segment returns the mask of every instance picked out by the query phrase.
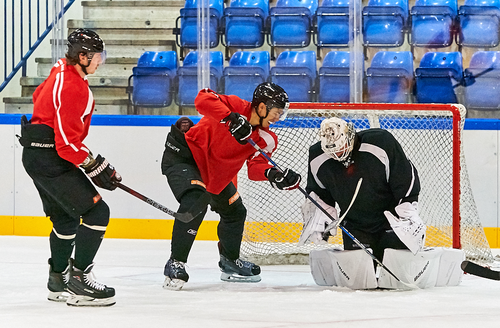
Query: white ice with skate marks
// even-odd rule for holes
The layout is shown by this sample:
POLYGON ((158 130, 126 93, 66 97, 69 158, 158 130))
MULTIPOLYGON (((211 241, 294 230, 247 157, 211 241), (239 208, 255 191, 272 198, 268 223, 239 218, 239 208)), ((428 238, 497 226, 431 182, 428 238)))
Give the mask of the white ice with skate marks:
POLYGON ((95 261, 94 271, 97 280, 116 289, 116 305, 104 308, 75 308, 47 300, 48 254, 48 238, 0 236, 0 327, 55 327, 73 322, 92 327, 200 327, 285 328, 296 327, 305 328, 410 327, 471 328, 500 327, 500 282, 467 275, 459 286, 407 291, 354 291, 346 288, 320 287, 315 284, 307 266, 262 266, 262 281, 258 283, 227 283, 220 280, 216 242, 196 241, 190 255, 186 269, 191 277, 181 291, 171 291, 163 289, 163 268, 170 252, 170 240, 141 240, 105 239, 95 261))

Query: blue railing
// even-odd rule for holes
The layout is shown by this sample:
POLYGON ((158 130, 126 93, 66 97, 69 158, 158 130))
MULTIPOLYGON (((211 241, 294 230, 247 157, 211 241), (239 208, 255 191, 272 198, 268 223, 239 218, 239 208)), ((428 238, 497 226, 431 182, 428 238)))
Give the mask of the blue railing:
POLYGON ((22 77, 26 76, 27 66, 27 60, 33 53, 46 37, 61 20, 63 16, 76 0, 3 0, 3 14, 4 26, 3 37, 4 79, 0 87, 0 92, 4 89, 21 68, 22 70, 22 77))

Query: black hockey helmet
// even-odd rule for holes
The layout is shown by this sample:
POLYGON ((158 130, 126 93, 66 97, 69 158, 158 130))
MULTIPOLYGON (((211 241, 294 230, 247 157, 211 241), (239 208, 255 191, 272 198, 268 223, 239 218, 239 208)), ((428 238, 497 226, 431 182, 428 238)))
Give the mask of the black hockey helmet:
POLYGON ((81 28, 72 32, 68 37, 68 55, 73 58, 78 58, 79 53, 83 52, 84 54, 91 53, 100 53, 104 51, 104 43, 97 33, 88 29, 81 28))
POLYGON ((280 117, 280 120, 284 120, 286 116, 289 106, 289 101, 288 96, 284 89, 278 85, 274 83, 270 82, 265 82, 258 85, 254 91, 252 103, 252 107, 258 108, 259 104, 263 102, 266 106, 267 110, 266 116, 262 117, 260 121, 268 115, 270 110, 275 107, 283 109, 283 113, 280 117))

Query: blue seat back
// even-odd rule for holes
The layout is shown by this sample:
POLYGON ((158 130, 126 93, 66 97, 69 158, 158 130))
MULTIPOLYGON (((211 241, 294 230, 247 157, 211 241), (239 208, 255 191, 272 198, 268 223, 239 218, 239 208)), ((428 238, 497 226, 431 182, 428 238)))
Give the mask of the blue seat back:
POLYGON ((324 0, 321 5, 317 10, 316 15, 316 31, 315 38, 316 36, 315 44, 320 47, 328 46, 347 47, 349 40, 349 0, 324 0))
POLYGON ((470 62, 469 68, 465 69, 465 80, 464 105, 468 108, 479 110, 500 110, 500 51, 478 51, 472 55, 470 62))
POLYGON ((412 17, 411 22, 411 39, 410 43, 414 46, 433 47, 437 48, 450 46, 453 42, 454 38, 454 23, 458 12, 457 7, 457 0, 416 0, 415 5, 411 9, 410 13, 412 17))
POLYGON ((307 47, 310 43, 312 30, 313 18, 315 12, 318 6, 318 0, 278 0, 275 7, 270 8, 270 46, 307 47))
POLYGON ((318 102, 350 102, 350 83, 349 78, 350 56, 349 52, 339 51, 330 51, 324 57, 322 65, 319 69, 318 80, 318 102))
POLYGON ((419 66, 416 70, 415 78, 416 82, 416 101, 422 103, 457 103, 456 88, 463 81, 463 71, 462 56, 460 52, 428 52, 422 58, 419 66))
POLYGON ((500 42, 499 32, 500 28, 500 0, 466 0, 463 7, 462 5, 459 9, 459 18, 458 16, 459 28, 457 43, 460 45, 471 47, 488 47, 486 48, 496 47, 500 42))
POLYGON ((365 46, 375 46, 398 47, 404 43, 406 26, 408 21, 408 0, 369 0, 368 5, 363 8, 363 38, 365 46))
POLYGON ((229 7, 225 9, 223 18, 224 32, 224 44, 229 47, 250 48, 257 48, 262 46, 265 38, 266 24, 266 20, 269 14, 269 0, 232 0, 229 7))
MULTIPOLYGON (((198 0, 186 0, 184 7, 180 9, 180 15, 176 23, 176 28, 179 28, 178 23, 180 17, 180 39, 179 46, 186 48, 197 48, 198 40, 198 28, 197 24, 198 18, 198 0)), ((210 49, 219 45, 219 36, 218 32, 219 28, 219 21, 224 11, 224 0, 209 0, 209 43, 210 49)))
POLYGON ((367 86, 368 102, 406 103, 410 102, 411 92, 413 84, 413 56, 411 52, 407 51, 398 52, 386 51, 376 52, 373 58, 370 66, 367 70, 366 78, 367 80, 367 86))
POLYGON ((227 95, 235 95, 247 101, 252 101, 254 91, 257 85, 266 81, 267 81, 270 71, 270 56, 268 51, 239 51, 234 53, 229 62, 229 66, 225 68, 223 77, 224 83, 224 93, 227 95))
POLYGON ((133 80, 132 102, 134 106, 153 107, 165 107, 170 105, 173 98, 174 80, 177 70, 177 55, 175 51, 169 51, 155 52, 149 51, 142 54, 138 61, 137 66, 132 69, 133 75, 133 80))
POLYGON ((316 75, 316 53, 313 51, 284 51, 277 57, 275 66, 271 68, 271 73, 270 80, 275 83, 283 87, 289 96, 290 102, 308 102, 313 100, 316 75))
MULTIPOLYGON (((179 106, 194 106, 194 101, 199 91, 198 88, 198 51, 191 51, 186 56, 183 62, 183 66, 179 68, 177 76, 178 80, 178 90, 176 102, 179 106)), ((223 69, 224 58, 221 51, 211 51, 209 60, 210 68, 210 88, 215 91, 218 91, 219 81, 222 75, 223 69)))

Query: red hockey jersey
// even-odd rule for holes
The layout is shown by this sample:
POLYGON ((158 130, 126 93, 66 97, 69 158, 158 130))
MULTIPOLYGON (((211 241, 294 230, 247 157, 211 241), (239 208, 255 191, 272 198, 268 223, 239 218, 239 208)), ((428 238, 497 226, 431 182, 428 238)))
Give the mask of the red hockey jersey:
MULTIPOLYGON (((264 171, 272 166, 266 159, 249 144, 242 145, 236 141, 224 124, 219 122, 233 112, 239 113, 249 120, 252 112, 251 103, 234 96, 220 95, 208 89, 200 90, 195 102, 196 108, 204 117, 185 134, 186 140, 200 171, 204 183, 210 193, 219 194, 233 179, 247 160, 248 175, 251 180, 259 181, 266 180, 264 171)), ((251 138, 270 156, 277 146, 277 136, 267 128, 258 127, 254 127, 251 138)))
POLYGON ((31 120, 31 124, 44 124, 53 128, 55 135, 55 143, 57 152, 60 157, 76 165, 81 164, 88 155, 89 151, 83 142, 88 133, 92 114, 94 109, 95 102, 86 77, 82 78, 74 66, 66 65, 66 59, 60 59, 51 70, 49 77, 36 89, 33 95, 34 110, 31 120))

